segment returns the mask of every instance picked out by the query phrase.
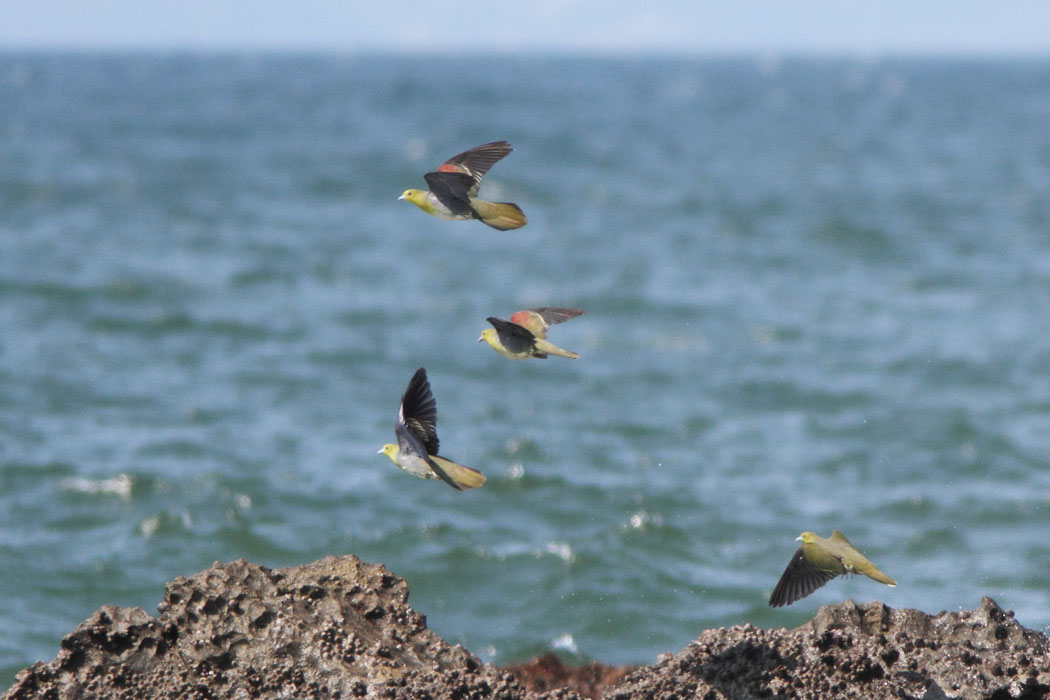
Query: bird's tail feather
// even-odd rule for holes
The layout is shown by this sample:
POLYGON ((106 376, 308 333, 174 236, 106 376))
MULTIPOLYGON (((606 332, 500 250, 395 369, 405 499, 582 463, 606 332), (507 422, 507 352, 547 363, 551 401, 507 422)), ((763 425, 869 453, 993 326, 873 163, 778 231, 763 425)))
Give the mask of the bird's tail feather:
POLYGON ((891 586, 897 586, 896 581, 889 577, 878 569, 873 566, 871 571, 865 572, 869 577, 881 583, 891 586))
POLYGON ((537 338, 535 342, 535 346, 538 351, 545 353, 573 359, 579 359, 579 354, 575 352, 563 349, 546 340, 537 338))
POLYGON ((481 200, 473 200, 472 204, 482 222, 498 230, 511 230, 526 226, 527 219, 524 213, 517 204, 502 202, 489 202, 481 200))
POLYGON ((431 457, 448 476, 463 488, 474 488, 479 487, 486 482, 485 476, 475 469, 452 462, 444 458, 432 455, 431 457))

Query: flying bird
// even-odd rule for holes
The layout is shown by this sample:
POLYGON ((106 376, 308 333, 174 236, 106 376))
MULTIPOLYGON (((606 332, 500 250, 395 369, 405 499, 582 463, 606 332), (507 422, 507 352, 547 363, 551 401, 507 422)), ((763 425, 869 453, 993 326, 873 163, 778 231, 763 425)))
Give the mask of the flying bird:
POLYGON ((585 313, 585 310, 562 307, 541 307, 536 309, 516 311, 509 320, 488 316, 487 321, 495 328, 483 330, 477 342, 485 341, 500 354, 510 359, 519 360, 531 357, 543 359, 553 355, 574 359, 579 357, 578 353, 560 348, 546 339, 550 325, 563 322, 585 313))
POLYGON ((438 455, 439 441, 436 432, 436 401, 431 391, 425 369, 421 367, 414 373, 403 396, 395 428, 397 443, 386 443, 377 453, 385 455, 404 471, 424 479, 441 479, 458 491, 478 487, 485 483, 485 478, 478 470, 455 463, 438 455))
POLYGON ((769 600, 769 606, 776 607, 788 605, 810 594, 838 575, 862 574, 891 587, 896 586, 896 582, 885 574, 853 547, 841 531, 835 529, 830 538, 823 538, 811 532, 803 532, 797 539, 803 543, 795 554, 782 575, 769 600))
POLYGON ((398 199, 411 202, 428 214, 447 220, 462 220, 477 219, 498 230, 508 230, 520 228, 528 223, 525 215, 517 204, 502 202, 490 202, 477 198, 482 179, 493 165, 513 150, 507 141, 497 141, 472 148, 449 159, 435 170, 424 175, 430 190, 406 189, 398 199))

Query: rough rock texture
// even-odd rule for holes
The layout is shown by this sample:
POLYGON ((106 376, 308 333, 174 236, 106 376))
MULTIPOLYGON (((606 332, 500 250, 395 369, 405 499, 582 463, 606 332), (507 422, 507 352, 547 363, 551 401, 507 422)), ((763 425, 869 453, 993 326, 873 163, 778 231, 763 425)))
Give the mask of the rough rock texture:
POLYGON ((485 665, 460 646, 452 646, 427 629, 424 617, 407 606, 407 584, 381 566, 363 563, 354 556, 329 557, 305 566, 274 571, 242 560, 215 566, 189 578, 178 578, 167 585, 157 619, 138 608, 103 607, 63 639, 59 655, 50 663, 39 663, 21 672, 3 700, 38 698, 105 698, 190 700, 196 698, 352 698, 357 697, 418 698, 420 688, 437 697, 517 698, 525 692, 513 677, 485 665))
POLYGON ((631 698, 700 698, 707 700, 751 698, 817 699, 832 698, 912 698, 930 700, 949 698, 1004 700, 1009 698, 1040 699, 1050 696, 1050 642, 1044 634, 1024 628, 987 596, 977 610, 931 616, 916 610, 893 610, 876 601, 862 606, 849 600, 837 606, 823 606, 812 621, 792 631, 760 629, 748 625, 706 631, 684 650, 630 675, 620 686, 604 695, 611 700, 631 698))
POLYGON ((1050 697, 1050 640, 1022 626, 987 597, 977 610, 931 616, 915 610, 892 610, 877 602, 858 607, 853 601, 821 608, 814 620, 795 630, 765 630, 747 626, 708 630, 684 650, 623 677, 625 670, 595 664, 570 670, 549 656, 505 671, 484 664, 460 646, 452 646, 427 629, 424 617, 407 606, 407 584, 384 568, 347 556, 327 558, 305 566, 273 570, 243 561, 221 564, 191 577, 169 582, 156 619, 139 608, 103 607, 63 639, 58 657, 23 670, 2 699, 180 698, 426 698, 524 700, 592 697, 673 699, 817 698, 1030 699, 1050 697))

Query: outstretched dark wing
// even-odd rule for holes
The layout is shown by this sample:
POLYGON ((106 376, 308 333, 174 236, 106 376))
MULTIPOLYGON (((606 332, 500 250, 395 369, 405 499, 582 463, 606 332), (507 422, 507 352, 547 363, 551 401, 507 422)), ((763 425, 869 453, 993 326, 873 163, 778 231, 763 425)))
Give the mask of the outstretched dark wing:
POLYGON ((769 606, 778 607, 788 605, 812 593, 837 575, 832 572, 819 569, 806 559, 801 546, 796 552, 777 584, 769 600, 769 606))
POLYGON ((458 490, 463 490, 462 486, 455 482, 439 464, 427 454, 423 445, 415 434, 403 424, 399 422, 395 427, 395 432, 400 452, 400 460, 415 459, 423 461, 433 473, 454 488, 458 490))
POLYGON ((517 311, 510 316, 510 321, 524 327, 540 338, 545 338, 550 325, 563 322, 586 313, 581 309, 562 307, 541 307, 533 309, 517 311))
POLYGON ((431 191, 441 203, 445 205, 453 215, 478 218, 469 198, 473 181, 470 175, 458 172, 430 172, 423 175, 431 191))
POLYGON ((560 323, 581 315, 585 313, 584 309, 580 309, 565 307, 541 307, 530 310, 539 314, 548 325, 560 323))
POLYGON ((423 446, 427 455, 437 454, 439 450, 439 441, 436 431, 436 401, 432 394, 425 369, 421 366, 412 377, 402 398, 397 425, 395 432, 401 440, 398 428, 402 428, 423 446))
POLYGON ((501 344, 510 352, 516 354, 534 354, 538 357, 547 357, 544 353, 536 354, 536 337, 532 332, 519 324, 496 317, 487 317, 487 321, 496 329, 501 344))
POLYGON ((497 141, 475 147, 454 156, 437 168, 437 172, 441 173, 452 172, 465 173, 471 177, 472 182, 467 191, 470 196, 476 196, 483 177, 491 168, 494 164, 514 150, 507 141, 497 141))

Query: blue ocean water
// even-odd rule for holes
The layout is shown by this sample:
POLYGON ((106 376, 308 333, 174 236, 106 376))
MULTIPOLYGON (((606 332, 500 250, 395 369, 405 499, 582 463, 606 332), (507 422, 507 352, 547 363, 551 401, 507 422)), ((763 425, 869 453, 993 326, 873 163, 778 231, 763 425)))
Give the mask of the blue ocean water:
POLYGON ((742 623, 789 628, 808 620, 819 605, 854 598, 935 612, 974 607, 989 594, 1031 628, 1050 629, 1050 65, 1033 61, 494 57, 6 54, 0 57, 0 629, 0 685, 7 687, 20 667, 55 656, 62 636, 104 603, 155 610, 165 581, 240 556, 275 568, 351 552, 403 576, 432 630, 497 664, 515 662, 549 650, 616 663, 649 663, 710 627, 742 623), (454 152, 498 138, 517 148, 489 174, 482 193, 522 205, 531 223, 512 233, 429 217, 396 197, 454 152), (392 434, 400 394, 418 366, 426 366, 437 398, 443 454, 486 472, 488 484, 466 494, 404 474, 375 452, 392 434), (827 535, 837 527, 900 585, 890 589, 864 578, 839 579, 789 608, 773 610, 765 602, 805 529, 827 535), (588 314, 552 329, 551 340, 583 357, 512 363, 476 341, 487 317, 541 305, 580 306, 588 314))

